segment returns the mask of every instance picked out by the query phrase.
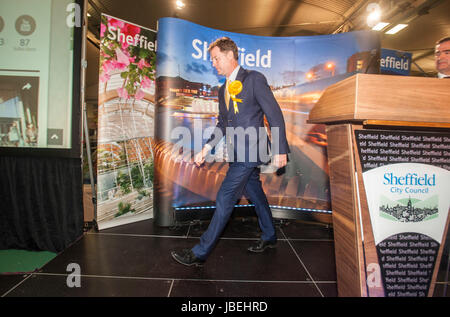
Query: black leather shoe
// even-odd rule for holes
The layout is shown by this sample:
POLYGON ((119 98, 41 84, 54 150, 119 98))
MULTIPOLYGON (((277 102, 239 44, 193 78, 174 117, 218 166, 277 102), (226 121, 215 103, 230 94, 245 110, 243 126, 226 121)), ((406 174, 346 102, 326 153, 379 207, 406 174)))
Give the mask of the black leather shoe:
POLYGON ((268 248, 275 248, 277 242, 275 241, 269 241, 259 240, 256 244, 249 247, 248 250, 248 251, 258 253, 263 252, 268 248))
POLYGON ((180 252, 174 251, 171 252, 172 257, 179 263, 187 266, 191 266, 196 265, 194 266, 199 266, 203 265, 204 261, 196 257, 193 252, 189 249, 184 249, 180 252))

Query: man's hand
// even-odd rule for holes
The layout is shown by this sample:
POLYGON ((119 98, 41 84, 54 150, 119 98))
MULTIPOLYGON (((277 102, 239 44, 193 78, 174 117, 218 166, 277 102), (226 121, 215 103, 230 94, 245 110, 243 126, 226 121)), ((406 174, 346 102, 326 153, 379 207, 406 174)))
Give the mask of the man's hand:
POLYGON ((287 154, 277 154, 273 156, 272 165, 273 165, 278 168, 279 168, 283 167, 287 165, 287 154))
POLYGON ((194 163, 199 167, 204 163, 205 159, 206 156, 209 150, 207 147, 203 147, 201 151, 197 153, 194 157, 194 163))

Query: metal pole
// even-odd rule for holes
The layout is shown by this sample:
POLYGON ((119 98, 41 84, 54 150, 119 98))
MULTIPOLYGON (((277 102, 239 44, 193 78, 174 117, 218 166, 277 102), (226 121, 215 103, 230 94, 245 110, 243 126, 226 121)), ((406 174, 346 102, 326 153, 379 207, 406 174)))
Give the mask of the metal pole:
POLYGON ((96 193, 91 154, 91 149, 90 144, 88 127, 87 118, 87 109, 85 99, 85 81, 87 64, 86 57, 86 49, 87 27, 88 23, 87 18, 87 4, 86 0, 84 0, 83 7, 83 20, 82 43, 82 58, 81 81, 81 98, 83 117, 83 128, 82 139, 86 146, 86 150, 88 161, 90 178, 92 193, 92 201, 94 209, 94 215, 93 224, 96 231, 98 231, 97 218, 97 200, 96 193))
POLYGON ((97 220, 97 197, 96 193, 95 182, 93 172, 93 167, 91 153, 91 149, 90 144, 88 127, 87 118, 87 109, 86 104, 87 103, 83 102, 83 112, 84 130, 85 142, 86 146, 86 150, 88 161, 90 179, 92 192, 92 201, 94 209, 94 219, 93 219, 95 230, 98 231, 97 220))

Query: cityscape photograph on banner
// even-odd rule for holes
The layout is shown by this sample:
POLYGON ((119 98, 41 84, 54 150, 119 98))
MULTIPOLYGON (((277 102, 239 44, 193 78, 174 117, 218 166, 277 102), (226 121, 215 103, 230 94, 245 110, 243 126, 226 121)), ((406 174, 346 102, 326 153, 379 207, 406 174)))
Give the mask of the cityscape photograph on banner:
MULTIPOLYGON (((179 211, 213 207, 218 189, 228 169, 226 148, 222 141, 214 148, 203 166, 195 167, 191 157, 203 147, 218 119, 218 88, 225 83, 225 77, 218 75, 212 64, 208 50, 209 43, 223 36, 229 37, 238 45, 239 65, 246 69, 259 71, 264 74, 272 91, 280 106, 285 120, 287 137, 291 151, 288 164, 285 168, 277 171, 269 165, 261 167, 261 180, 271 208, 298 213, 307 213, 317 217, 331 217, 330 189, 327 156, 327 138, 324 125, 307 123, 308 114, 327 87, 359 72, 378 72, 376 55, 380 49, 379 37, 372 32, 362 31, 333 35, 282 37, 258 36, 234 33, 209 28, 176 18, 162 18, 158 24, 158 43, 156 77, 157 101, 155 113, 156 122, 155 139, 155 180, 159 185, 154 196, 162 206, 169 206, 179 211)), ((236 204, 245 206, 252 203, 243 198, 236 204)))

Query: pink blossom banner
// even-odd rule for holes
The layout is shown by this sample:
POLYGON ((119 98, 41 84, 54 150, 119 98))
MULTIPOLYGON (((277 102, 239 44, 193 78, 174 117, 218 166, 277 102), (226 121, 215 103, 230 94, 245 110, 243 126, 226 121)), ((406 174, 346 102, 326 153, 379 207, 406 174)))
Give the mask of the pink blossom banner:
POLYGON ((153 154, 155 87, 156 31, 151 30, 117 18, 102 14, 100 34, 100 51, 98 117, 97 176, 97 222, 100 229, 146 219, 153 217, 153 154))

